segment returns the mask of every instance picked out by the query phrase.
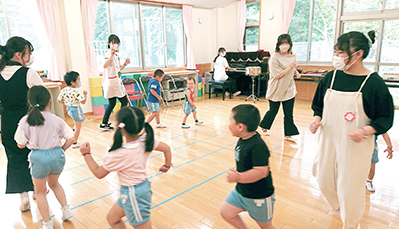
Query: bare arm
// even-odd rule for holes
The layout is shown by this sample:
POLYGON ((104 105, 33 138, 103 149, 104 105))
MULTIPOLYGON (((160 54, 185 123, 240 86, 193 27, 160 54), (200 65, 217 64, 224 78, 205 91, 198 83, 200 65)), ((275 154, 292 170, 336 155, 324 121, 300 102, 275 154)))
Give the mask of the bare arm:
POLYGON ((293 69, 295 69, 297 65, 297 61, 295 60, 289 67, 284 70, 281 74, 274 78, 278 79, 282 78, 289 72, 293 69))
POLYGON ((162 99, 153 88, 152 90, 151 88, 150 93, 155 96, 158 100, 162 100, 162 99))
POLYGON ((254 168, 242 173, 240 173, 233 169, 230 170, 227 175, 227 180, 228 182, 247 183, 253 183, 259 180, 268 176, 269 174, 269 167, 267 166, 260 166, 256 167, 252 167, 254 168))
POLYGON ((165 164, 160 167, 162 168, 158 169, 162 172, 166 172, 171 168, 172 164, 172 155, 170 147, 166 143, 160 142, 156 148, 154 150, 160 151, 164 153, 165 160, 165 164))
POLYGON ((85 104, 87 101, 87 91, 85 90, 83 90, 84 98, 85 99, 80 102, 83 104, 85 104))
POLYGON ((75 138, 73 137, 68 139, 67 139, 63 145, 60 147, 65 151, 75 142, 75 138))
POLYGON ((63 105, 65 105, 63 101, 59 100, 57 100, 57 102, 63 105))
POLYGON ((383 151, 388 153, 387 157, 388 159, 392 159, 393 155, 393 148, 391 140, 388 134, 387 133, 383 133, 385 134, 382 134, 383 138, 387 145, 387 148, 383 151))
POLYGON ((98 179, 102 179, 103 178, 110 173, 106 170, 103 167, 98 165, 96 161, 92 158, 90 151, 91 153, 90 144, 87 142, 80 147, 80 150, 84 158, 86 163, 88 166, 90 170, 98 179))

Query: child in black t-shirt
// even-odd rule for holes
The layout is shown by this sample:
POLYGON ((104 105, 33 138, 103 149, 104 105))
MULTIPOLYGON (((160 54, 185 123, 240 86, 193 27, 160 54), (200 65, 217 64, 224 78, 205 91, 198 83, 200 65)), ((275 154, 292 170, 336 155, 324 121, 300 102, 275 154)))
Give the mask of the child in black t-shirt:
POLYGON ((232 190, 220 207, 220 214, 226 221, 237 228, 246 228, 244 223, 238 214, 243 211, 247 211, 251 217, 256 221, 261 228, 275 228, 272 223, 273 212, 275 199, 274 194, 274 188, 272 182, 271 173, 269 170, 269 150, 264 142, 256 131, 260 121, 260 117, 259 110, 252 105, 241 104, 235 107, 231 110, 229 129, 233 136, 239 137, 237 145, 235 149, 235 157, 237 170, 233 169, 227 173, 227 182, 237 182, 236 188, 232 190))

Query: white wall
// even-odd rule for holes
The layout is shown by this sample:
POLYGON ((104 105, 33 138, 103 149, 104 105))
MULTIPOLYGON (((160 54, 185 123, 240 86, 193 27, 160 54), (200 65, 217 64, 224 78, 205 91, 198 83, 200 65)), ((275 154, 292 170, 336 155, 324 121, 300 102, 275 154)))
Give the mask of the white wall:
POLYGON ((193 23, 193 40, 194 58, 196 64, 209 63, 211 58, 213 54, 212 47, 212 42, 214 38, 212 34, 212 28, 213 24, 216 24, 212 20, 211 14, 211 10, 207 9, 194 8, 192 9, 193 23), (199 19, 200 21, 202 23, 199 23, 199 19))
POLYGON ((261 10, 260 33, 260 37, 259 39, 260 49, 263 49, 272 53, 274 53, 276 43, 277 39, 280 34, 280 30, 281 16, 280 10, 281 0, 261 0, 261 10), (270 20, 269 17, 273 14, 274 18, 270 20))

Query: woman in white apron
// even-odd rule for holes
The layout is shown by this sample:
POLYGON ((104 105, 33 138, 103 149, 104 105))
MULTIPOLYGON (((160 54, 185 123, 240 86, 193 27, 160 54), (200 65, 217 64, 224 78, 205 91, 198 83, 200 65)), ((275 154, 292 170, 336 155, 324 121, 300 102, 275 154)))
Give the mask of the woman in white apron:
POLYGON ((315 134, 320 126, 319 143, 313 167, 313 174, 316 178, 321 191, 334 210, 339 210, 343 224, 343 228, 360 228, 360 221, 364 212, 365 198, 365 184, 368 175, 374 144, 373 139, 375 134, 381 134, 387 132, 391 127, 393 123, 394 110, 392 98, 385 83, 379 75, 364 67, 362 60, 367 57, 371 45, 374 41, 375 33, 369 31, 369 38, 359 32, 350 32, 340 36, 335 47, 333 64, 336 69, 325 76, 319 84, 314 97, 312 105, 314 112, 314 120, 310 125, 311 132, 315 134))
POLYGON ((108 39, 108 46, 109 50, 106 52, 105 57, 104 69, 103 78, 103 87, 104 97, 108 99, 109 103, 105 111, 102 122, 99 127, 99 129, 104 130, 113 130, 114 128, 108 123, 110 115, 116 104, 116 98, 121 102, 121 107, 126 106, 128 102, 127 95, 126 91, 122 83, 121 78, 121 71, 130 63, 130 59, 126 59, 124 65, 120 65, 120 59, 117 54, 119 48, 120 40, 117 35, 111 34, 108 39))

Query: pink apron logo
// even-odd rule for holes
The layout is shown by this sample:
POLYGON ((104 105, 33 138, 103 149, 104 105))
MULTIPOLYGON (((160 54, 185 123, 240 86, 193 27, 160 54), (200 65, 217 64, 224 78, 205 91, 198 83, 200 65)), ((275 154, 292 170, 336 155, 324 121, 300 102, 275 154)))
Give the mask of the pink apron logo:
POLYGON ((348 122, 352 122, 355 118, 355 114, 352 112, 348 112, 344 115, 344 119, 348 122))

